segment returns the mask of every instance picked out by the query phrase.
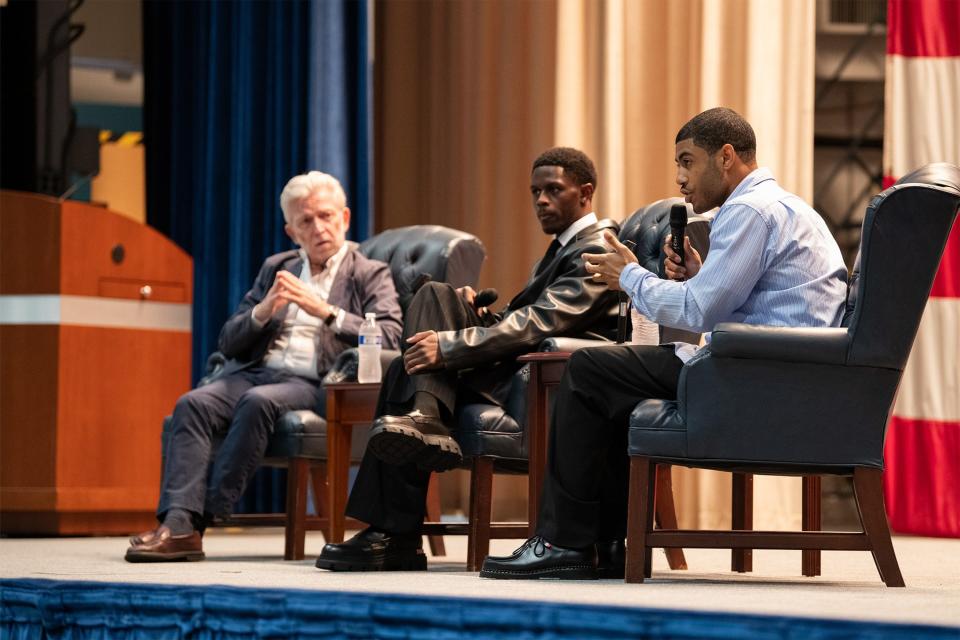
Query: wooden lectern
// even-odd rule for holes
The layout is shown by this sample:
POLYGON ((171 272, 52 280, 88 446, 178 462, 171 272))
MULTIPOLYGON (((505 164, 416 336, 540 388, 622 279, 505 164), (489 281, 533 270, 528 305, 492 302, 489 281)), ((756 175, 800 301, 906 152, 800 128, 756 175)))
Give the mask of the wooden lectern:
POLYGON ((178 397, 190 388, 192 259, 157 231, 108 210, 78 202, 58 200, 34 194, 0 191, 0 530, 6 534, 118 534, 152 529, 159 488, 162 420, 171 411, 178 397))

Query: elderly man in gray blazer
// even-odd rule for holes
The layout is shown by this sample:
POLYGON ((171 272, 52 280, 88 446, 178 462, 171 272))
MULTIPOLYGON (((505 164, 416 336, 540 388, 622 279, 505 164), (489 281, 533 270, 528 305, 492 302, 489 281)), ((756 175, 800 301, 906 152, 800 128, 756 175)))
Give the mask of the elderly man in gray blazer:
POLYGON ((255 281, 221 331, 218 348, 228 360, 217 380, 184 394, 176 404, 157 514, 160 526, 131 539, 125 558, 132 563, 203 559, 202 531, 211 520, 228 516, 263 457, 275 421, 289 410, 321 408, 322 378, 340 351, 357 344, 360 326, 366 313, 374 313, 383 333, 384 347, 397 349, 402 326, 402 315, 388 265, 364 257, 345 239, 351 216, 341 184, 330 175, 315 171, 290 179, 279 198, 287 234, 300 248, 267 257, 255 281), (214 456, 212 447, 213 434, 226 434, 222 445, 214 456))

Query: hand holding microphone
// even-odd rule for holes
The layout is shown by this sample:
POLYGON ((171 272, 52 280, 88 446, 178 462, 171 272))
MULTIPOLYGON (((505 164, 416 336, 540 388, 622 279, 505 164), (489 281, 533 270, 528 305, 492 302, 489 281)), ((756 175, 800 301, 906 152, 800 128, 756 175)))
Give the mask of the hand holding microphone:
POLYGON ((483 308, 492 305, 498 299, 499 295, 498 291, 493 288, 485 288, 477 292, 474 298, 473 303, 474 308, 478 311, 483 308))
POLYGON ((682 281, 691 278, 698 273, 702 262, 700 255, 691 245, 689 239, 685 232, 687 223, 687 209, 685 204, 676 204, 671 207, 670 218, 671 234, 665 239, 664 252, 666 256, 664 270, 667 277, 672 280, 682 281))

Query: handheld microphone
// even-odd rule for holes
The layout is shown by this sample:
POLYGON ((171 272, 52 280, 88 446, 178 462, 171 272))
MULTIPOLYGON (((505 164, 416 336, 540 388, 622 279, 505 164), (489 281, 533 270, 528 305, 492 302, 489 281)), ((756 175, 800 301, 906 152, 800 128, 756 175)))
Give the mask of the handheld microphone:
POLYGON ((685 263, 684 244, 685 228, 687 224, 687 208, 685 204, 675 204, 671 206, 670 215, 670 224, 672 237, 671 242, 671 249, 681 258, 681 263, 685 263))
POLYGON ((488 307, 498 299, 499 295, 498 291, 493 288, 486 288, 478 291, 473 301, 474 308, 478 310, 484 307, 488 307))

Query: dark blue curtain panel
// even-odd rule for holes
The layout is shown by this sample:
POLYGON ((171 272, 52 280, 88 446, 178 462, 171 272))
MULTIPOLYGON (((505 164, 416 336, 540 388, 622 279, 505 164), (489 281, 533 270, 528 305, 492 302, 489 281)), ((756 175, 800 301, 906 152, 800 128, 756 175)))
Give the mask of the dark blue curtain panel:
MULTIPOLYGON (((143 7, 145 94, 144 117, 148 224, 167 235, 194 257, 194 288, 192 361, 194 382, 203 376, 207 356, 215 350, 220 327, 251 284, 264 257, 293 246, 285 234, 278 196, 289 177, 314 169, 334 174, 343 182, 353 214, 351 239, 362 240, 370 234, 370 66, 367 31, 367 3, 348 0, 274 1, 145 0, 143 7)), ((282 510, 282 474, 270 471, 255 481, 242 510, 282 510)))

